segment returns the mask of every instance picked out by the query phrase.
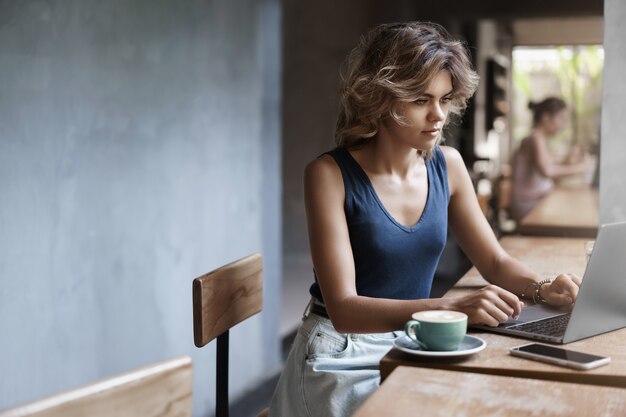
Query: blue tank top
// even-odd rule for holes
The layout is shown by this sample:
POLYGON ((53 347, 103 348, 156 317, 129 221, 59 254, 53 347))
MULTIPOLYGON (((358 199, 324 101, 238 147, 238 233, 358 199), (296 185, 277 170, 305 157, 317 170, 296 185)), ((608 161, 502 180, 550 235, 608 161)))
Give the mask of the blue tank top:
MULTIPOLYGON (((435 271, 446 242, 447 236, 449 194, 446 162, 442 151, 438 146, 434 150, 432 158, 426 162, 429 189, 426 203, 422 216, 414 226, 407 227, 397 222, 385 208, 376 193, 366 173, 345 148, 337 148, 327 153, 333 157, 341 170, 345 191, 345 211, 354 261, 357 294, 363 296, 394 299, 421 299, 429 297, 435 271)), ((323 303, 322 295, 316 278, 310 289, 310 294, 323 303)))

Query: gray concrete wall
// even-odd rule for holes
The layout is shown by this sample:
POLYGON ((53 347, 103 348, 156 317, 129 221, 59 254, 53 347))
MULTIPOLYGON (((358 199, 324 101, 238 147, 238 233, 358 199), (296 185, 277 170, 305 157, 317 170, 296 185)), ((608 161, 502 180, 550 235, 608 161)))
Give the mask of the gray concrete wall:
POLYGON ((600 222, 605 223, 626 220, 626 164, 624 163, 626 155, 626 84, 624 77, 626 70, 626 28, 623 23, 626 18, 626 3, 621 0, 604 0, 604 39, 605 59, 603 84, 604 88, 602 107, 600 184, 600 222))
POLYGON ((277 0, 191 1, 70 0, 55 2, 33 0, 0 2, 0 359, 0 409, 176 355, 187 354, 194 356, 194 415, 208 415, 214 404, 215 343, 199 350, 194 347, 192 332, 191 279, 253 251, 262 251, 266 260, 264 313, 238 325, 231 335, 231 397, 237 397, 280 366, 277 332, 280 278, 280 201, 278 104, 279 9, 277 0))

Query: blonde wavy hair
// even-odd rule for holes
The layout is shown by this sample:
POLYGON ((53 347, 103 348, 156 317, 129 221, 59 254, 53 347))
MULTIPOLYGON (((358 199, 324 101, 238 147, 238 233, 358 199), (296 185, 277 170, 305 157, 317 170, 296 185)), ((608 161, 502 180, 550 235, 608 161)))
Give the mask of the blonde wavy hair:
MULTIPOLYGON (((478 76, 473 69, 464 44, 452 38, 442 26, 432 23, 409 22, 380 25, 370 30, 348 56, 343 66, 340 99, 340 106, 335 133, 337 147, 358 148, 375 139, 379 129, 379 122, 388 117, 394 119, 398 124, 406 126, 407 122, 395 109, 397 102, 412 102, 418 99, 425 91, 431 80, 441 71, 446 70, 451 74, 453 89, 450 105, 450 114, 460 116, 467 106, 467 100, 473 95, 478 83, 478 76)), ((425 157, 431 157, 429 152, 425 157)))

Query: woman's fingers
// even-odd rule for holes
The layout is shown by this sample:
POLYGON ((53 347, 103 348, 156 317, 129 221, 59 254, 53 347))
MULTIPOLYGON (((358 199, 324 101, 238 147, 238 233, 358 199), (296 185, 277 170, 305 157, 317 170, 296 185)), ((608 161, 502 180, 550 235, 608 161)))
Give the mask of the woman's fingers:
POLYGON ((471 324, 483 324, 492 327, 496 327, 502 322, 498 318, 494 317, 485 310, 482 309, 477 311, 475 316, 470 321, 471 324))
POLYGON ((582 278, 575 274, 571 273, 566 273, 568 274, 562 274, 568 276, 569 276, 573 282, 578 286, 576 287, 580 287, 582 283, 582 278))
POLYGON ((465 311, 468 315, 472 324, 484 324, 492 327, 496 327, 501 323, 506 321, 511 317, 517 317, 521 311, 522 304, 515 295, 501 288, 494 285, 490 285, 470 295, 461 311, 465 311))
POLYGON ((576 300, 581 282, 580 278, 574 274, 561 274, 548 286, 547 291, 548 293, 546 299, 550 304, 559 305, 571 304, 576 300))
POLYGON ((500 298, 513 308, 513 312, 510 316, 516 319, 520 315, 523 304, 518 297, 514 294, 510 292, 498 287, 499 289, 499 294, 500 298))
POLYGON ((489 285, 483 289, 491 296, 491 301, 502 311, 506 313, 508 317, 518 317, 521 312, 522 304, 516 295, 500 287, 493 285, 489 285))

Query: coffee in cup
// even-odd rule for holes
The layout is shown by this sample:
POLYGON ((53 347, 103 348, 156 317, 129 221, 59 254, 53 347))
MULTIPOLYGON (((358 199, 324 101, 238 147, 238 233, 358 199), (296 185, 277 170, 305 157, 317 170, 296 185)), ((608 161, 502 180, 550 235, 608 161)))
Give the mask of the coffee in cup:
POLYGON ((418 312, 412 314, 412 319, 405 324, 405 332, 409 338, 413 340, 421 349, 433 351, 452 351, 457 349, 466 334, 468 317, 465 313, 447 310, 429 310, 418 312))

